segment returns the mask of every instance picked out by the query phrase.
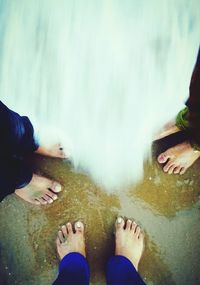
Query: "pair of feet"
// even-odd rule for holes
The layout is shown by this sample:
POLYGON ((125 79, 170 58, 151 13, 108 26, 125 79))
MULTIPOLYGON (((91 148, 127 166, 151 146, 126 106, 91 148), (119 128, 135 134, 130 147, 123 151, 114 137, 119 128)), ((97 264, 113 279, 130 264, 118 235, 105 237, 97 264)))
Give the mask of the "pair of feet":
MULTIPOLYGON (((33 204, 38 205, 43 205, 50 204, 58 198, 58 194, 62 189, 62 188, 61 184, 57 182, 41 176, 34 174, 33 175, 32 179, 29 184, 24 187, 25 188, 16 189, 15 192, 19 197, 33 204)), ((63 149, 59 143, 48 148, 47 147, 39 146, 35 153, 45 156, 64 159, 65 158, 67 158, 65 154, 63 149)))
MULTIPOLYGON (((122 217, 118 217, 115 223, 115 255, 119 255, 127 258, 131 261, 134 266, 137 271, 138 267, 143 251, 144 247, 144 234, 141 229, 136 222, 129 219, 126 222, 122 217)), ((66 255, 70 253, 75 252, 79 253, 86 257, 85 241, 84 230, 84 226, 82 222, 79 221, 74 224, 74 230, 71 223, 66 223, 68 224, 62 226, 60 230, 58 231, 58 235, 56 241, 57 251, 61 261, 66 255)))
MULTIPOLYGON (((184 142, 179 144, 173 147, 168 149, 164 152, 159 155, 157 159, 160 164, 164 164, 163 171, 169 174, 173 174, 172 173, 181 175, 185 173, 188 168, 200 157, 200 151, 198 151, 194 150, 190 143, 191 142, 186 141, 184 142)), ((172 122, 166 125, 163 130, 156 138, 156 139, 160 139, 177 132, 181 130, 176 126, 174 121, 172 121, 172 122)))

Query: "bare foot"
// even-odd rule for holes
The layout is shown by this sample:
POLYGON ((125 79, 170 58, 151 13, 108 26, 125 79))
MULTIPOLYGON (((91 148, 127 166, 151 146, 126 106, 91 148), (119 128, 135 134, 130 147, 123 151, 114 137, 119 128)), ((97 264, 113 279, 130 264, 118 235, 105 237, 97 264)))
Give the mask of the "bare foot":
POLYGON ((139 226, 134 222, 128 219, 126 222, 120 217, 118 217, 115 224, 116 230, 116 244, 115 255, 120 255, 124 256, 130 260, 134 266, 137 271, 138 269, 138 265, 142 255, 144 246, 144 235, 139 226))
POLYGON ((67 156, 66 156, 62 147, 60 144, 55 144, 57 145, 54 145, 50 147, 39 146, 39 148, 34 152, 40 155, 51 157, 58 158, 67 158, 67 156))
POLYGON ((187 169, 200 157, 200 151, 197 151, 193 149, 189 142, 184 142, 182 143, 177 145, 160 154, 158 157, 158 162, 161 164, 167 163, 166 164, 163 168, 164 172, 166 172, 170 174, 174 173, 175 174, 184 174, 187 169))
POLYGON ((75 228, 75 232, 73 231, 71 223, 66 223, 68 224, 62 226, 58 233, 58 235, 56 241, 57 250, 60 260, 62 260, 64 256, 72 252, 77 252, 81 254, 85 257, 86 257, 85 248, 84 228, 83 222, 77 221, 74 226, 75 228))
POLYGON ((27 201, 33 204, 38 205, 44 205, 52 203, 53 201, 57 199, 57 194, 55 194, 59 192, 63 189, 59 183, 38 175, 34 174, 32 179, 30 183, 25 187, 20 189, 16 189, 15 192, 18 196, 27 201))
POLYGON ((154 140, 158 140, 163 138, 172 134, 180 131, 180 129, 176 126, 175 122, 176 124, 175 120, 172 120, 163 127, 162 130, 158 131, 160 132, 156 134, 154 138, 154 140))

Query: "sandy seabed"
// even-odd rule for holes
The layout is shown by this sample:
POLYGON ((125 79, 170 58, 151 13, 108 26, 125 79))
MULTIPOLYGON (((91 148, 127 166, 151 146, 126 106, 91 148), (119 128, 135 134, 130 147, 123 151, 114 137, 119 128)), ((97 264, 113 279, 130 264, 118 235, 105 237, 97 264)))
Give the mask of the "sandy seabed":
POLYGON ((14 194, 6 197, 0 205, 0 255, 1 259, 0 274, 0 285, 50 285, 56 277, 59 260, 56 255, 55 240, 58 227, 68 221, 73 222, 80 219, 84 222, 86 229, 86 240, 88 259, 91 270, 91 284, 105 285, 105 267, 107 259, 114 253, 114 222, 117 215, 134 218, 144 229, 146 234, 145 245, 145 252, 139 268, 140 274, 149 285, 195 285, 200 284, 200 203, 199 199, 200 191, 200 181, 199 172, 200 164, 199 160, 183 176, 164 174, 154 157, 152 163, 145 163, 144 179, 136 186, 131 187, 128 191, 110 194, 97 187, 86 175, 75 173, 70 164, 56 159, 37 157, 33 159, 38 172, 61 182, 64 189, 57 200, 51 205, 43 207, 34 206, 20 199, 14 194))

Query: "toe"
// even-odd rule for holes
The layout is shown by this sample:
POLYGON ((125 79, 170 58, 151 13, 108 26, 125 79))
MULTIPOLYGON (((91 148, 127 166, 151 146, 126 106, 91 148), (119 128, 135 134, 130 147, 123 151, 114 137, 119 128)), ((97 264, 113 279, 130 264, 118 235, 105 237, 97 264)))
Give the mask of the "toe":
POLYGON ((125 230, 130 230, 132 225, 132 222, 129 218, 126 222, 125 230))
POLYGON ((51 196, 51 199, 56 200, 58 197, 56 194, 49 190, 47 190, 46 193, 50 198, 51 196))
POLYGON ((164 172, 168 172, 170 168, 173 164, 172 160, 171 162, 170 160, 163 168, 163 169, 164 172))
POLYGON ((143 231, 144 230, 141 230, 139 235, 138 238, 139 241, 142 242, 143 246, 143 250, 144 248, 144 241, 145 235, 143 231))
POLYGON ((46 203, 47 205, 48 203, 48 195, 46 198, 46 194, 42 194, 44 195, 40 198, 43 199, 46 203))
POLYGON ((41 198, 37 198, 36 200, 42 205, 46 205, 47 203, 47 201, 45 199, 41 198))
POLYGON ((122 217, 118 217, 116 220, 115 224, 116 230, 123 229, 125 224, 125 222, 123 218, 122 217))
POLYGON ((179 174, 181 169, 181 168, 182 167, 179 166, 175 167, 174 172, 174 174, 179 174))
POLYGON ((144 232, 141 230, 138 238, 143 240, 144 238, 144 232))
POLYGON ((186 172, 186 168, 184 167, 182 167, 180 171, 180 175, 182 175, 186 172))
POLYGON ((64 238, 63 233, 60 229, 58 232, 58 237, 61 243, 64 243, 65 239, 64 238))
POLYGON ((36 205, 40 205, 41 203, 37 200, 35 198, 34 203, 36 205))
POLYGON ((64 151, 61 147, 60 150, 60 157, 62 158, 66 158, 66 156, 64 151))
POLYGON ((72 224, 71 223, 67 223, 66 227, 67 225, 67 230, 69 234, 72 234, 73 233, 72 224))
POLYGON ((75 231, 81 233, 85 232, 84 231, 84 224, 80 221, 79 221, 75 223, 75 231))
POLYGON ((50 190, 54 191, 56 193, 60 192, 62 189, 61 185, 59 183, 55 182, 54 181, 51 185, 50 190))
POLYGON ((59 143, 57 147, 59 151, 59 157, 62 158, 66 158, 66 156, 62 145, 60 144, 59 143))
POLYGON ((139 238, 139 236, 141 232, 141 229, 138 225, 135 232, 137 238, 139 238))
POLYGON ((66 240, 67 237, 67 230, 66 225, 63 225, 61 228, 63 235, 66 240))
POLYGON ((46 194, 43 196, 44 198, 47 202, 48 203, 50 204, 53 203, 53 199, 46 194))
POLYGON ((57 249, 61 244, 61 242, 58 236, 56 239, 56 243, 57 249))
POLYGON ((168 174, 172 174, 176 166, 173 164, 173 166, 172 164, 168 170, 168 174))
POLYGON ((133 232, 135 232, 137 225, 138 224, 134 221, 133 220, 132 227, 131 228, 133 232))
POLYGON ((161 162, 161 164, 166 162, 169 158, 169 154, 168 156, 167 152, 163 152, 165 153, 161 153, 158 157, 157 159, 160 164, 161 162))

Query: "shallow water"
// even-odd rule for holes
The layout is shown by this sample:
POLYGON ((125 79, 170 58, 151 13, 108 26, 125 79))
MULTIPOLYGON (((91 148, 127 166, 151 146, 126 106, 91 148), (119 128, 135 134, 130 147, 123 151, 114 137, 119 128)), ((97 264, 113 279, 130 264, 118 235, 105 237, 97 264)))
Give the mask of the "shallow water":
POLYGON ((128 191, 112 194, 108 194, 96 186, 86 175, 75 173, 69 164, 55 159, 36 157, 34 159, 38 172, 52 178, 56 179, 62 183, 64 190, 60 195, 59 199, 49 206, 43 207, 35 207, 23 201, 14 194, 6 198, 0 205, 0 254, 1 258, 0 285, 9 285, 13 284, 22 285, 50 285, 56 276, 58 263, 56 255, 55 244, 56 233, 60 225, 68 221, 75 221, 80 218, 86 225, 86 239, 88 258, 91 268, 91 278, 92 284, 105 284, 104 275, 106 261, 113 252, 114 247, 113 224, 117 215, 134 218, 144 229, 146 234, 145 251, 139 269, 141 274, 148 284, 153 285, 195 285, 200 284, 199 274, 200 270, 199 258, 200 254, 200 229, 199 225, 200 217, 199 187, 200 183, 199 173, 200 162, 198 162, 183 176, 165 175, 153 157, 152 163, 145 163, 145 178, 136 186, 131 187, 128 191))
POLYGON ((110 193, 128 182, 136 183, 142 175, 143 160, 148 156, 153 135, 165 122, 173 117, 183 106, 188 94, 188 88, 199 46, 200 24, 200 0, 152 0, 148 1, 142 0, 80 0, 74 1, 58 0, 0 0, 0 88, 1 100, 11 108, 18 112, 29 116, 32 121, 40 142, 47 143, 59 140, 72 160, 74 167, 88 172, 97 183, 101 183, 110 193))

